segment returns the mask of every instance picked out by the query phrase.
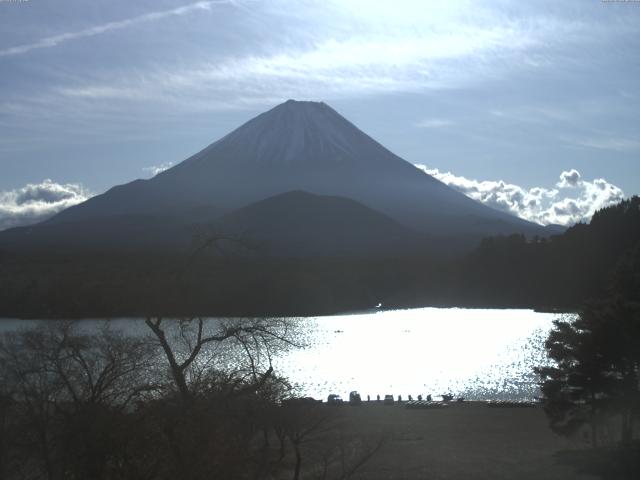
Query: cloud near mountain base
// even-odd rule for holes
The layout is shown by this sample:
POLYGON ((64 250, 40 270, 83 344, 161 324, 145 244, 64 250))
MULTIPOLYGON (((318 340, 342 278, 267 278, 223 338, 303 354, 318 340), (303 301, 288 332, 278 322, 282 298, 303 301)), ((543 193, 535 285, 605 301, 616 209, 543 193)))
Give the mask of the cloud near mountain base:
POLYGON ((146 167, 145 166, 142 170, 148 174, 152 177, 169 169, 174 166, 174 162, 166 162, 159 165, 154 165, 146 167))
POLYGON ((420 164, 415 164, 419 169, 471 198, 495 209, 510 213, 527 220, 544 225, 555 224, 568 226, 582 221, 588 222, 597 210, 619 202, 624 198, 624 193, 620 188, 600 178, 590 181, 584 180, 579 172, 574 169, 562 172, 557 183, 552 188, 536 187, 528 189, 502 181, 481 181, 459 176, 420 164))
MULTIPOLYGON (((421 170, 471 198, 493 208, 513 214, 530 221, 545 225, 551 224, 570 225, 582 221, 588 221, 597 210, 619 202, 624 198, 624 193, 620 188, 602 179, 584 180, 579 172, 574 169, 562 172, 557 183, 550 188, 536 187, 528 189, 502 181, 479 181, 417 164, 421 170)), ((73 183, 61 184, 47 179, 37 184, 30 184, 18 189, 0 192, 0 230, 33 224, 46 219, 67 208, 85 201, 93 195, 81 185, 73 183)), ((148 172, 154 175, 168 168, 170 164, 150 168, 148 172)))
POLYGON ((81 203, 92 196, 82 185, 72 183, 60 184, 46 178, 43 182, 36 184, 30 184, 18 189, 0 192, 0 230, 33 224, 42 221, 71 206, 81 203))

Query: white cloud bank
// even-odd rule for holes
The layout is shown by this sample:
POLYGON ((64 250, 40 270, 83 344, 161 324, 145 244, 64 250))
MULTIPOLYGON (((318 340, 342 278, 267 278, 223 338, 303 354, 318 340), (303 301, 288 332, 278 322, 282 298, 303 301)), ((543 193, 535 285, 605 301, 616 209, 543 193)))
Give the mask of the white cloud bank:
POLYGON ((46 219, 68 207, 78 204, 90 198, 91 194, 79 184, 60 184, 46 178, 44 181, 38 184, 30 184, 15 190, 0 192, 0 230, 32 224, 46 219))
POLYGON ((493 208, 513 214, 530 221, 545 225, 554 224, 571 225, 581 221, 588 221, 598 209, 620 202, 625 196, 620 188, 600 178, 590 181, 583 180, 581 175, 576 169, 561 172, 559 181, 553 188, 537 187, 528 189, 501 181, 482 181, 466 178, 418 164, 417 167, 449 186, 473 199, 493 208))
MULTIPOLYGON (((584 180, 579 172, 573 169, 561 173, 558 181, 552 188, 536 187, 528 189, 501 181, 482 181, 466 178, 418 164, 418 168, 471 198, 493 208, 513 214, 530 221, 545 225, 552 224, 569 225, 582 221, 588 221, 597 210, 619 202, 624 198, 624 193, 620 188, 602 179, 584 180)), ((32 224, 46 219, 67 208, 85 201, 92 196, 81 184, 60 184, 47 179, 38 184, 30 184, 15 190, 0 192, 0 230, 32 224)), ((169 168, 173 165, 168 163, 159 166, 149 167, 144 169, 154 175, 169 168)))

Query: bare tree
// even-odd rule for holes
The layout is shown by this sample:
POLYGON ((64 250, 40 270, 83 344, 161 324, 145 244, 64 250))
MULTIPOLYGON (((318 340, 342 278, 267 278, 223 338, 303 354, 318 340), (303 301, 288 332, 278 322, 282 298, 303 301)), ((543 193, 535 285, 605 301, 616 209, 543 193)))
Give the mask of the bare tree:
POLYGON ((152 316, 145 321, 165 357, 169 375, 180 402, 166 403, 158 419, 174 466, 171 475, 194 479, 207 478, 214 474, 224 478, 233 478, 253 472, 255 479, 276 467, 269 460, 269 452, 257 440, 262 432, 264 440, 269 438, 263 431, 268 428, 270 408, 277 400, 270 397, 268 386, 277 381, 272 362, 274 357, 283 350, 298 344, 296 340, 297 324, 291 320, 254 318, 242 319, 213 319, 193 318, 178 320, 169 320, 152 316))
POLYGON ((183 402, 188 404, 199 391, 207 388, 204 372, 216 372, 225 371, 230 374, 224 387, 231 391, 250 383, 254 391, 273 374, 272 360, 274 355, 287 348, 298 345, 295 339, 296 327, 293 321, 285 319, 264 319, 260 318, 208 320, 201 318, 168 321, 158 317, 148 317, 145 322, 155 336, 165 355, 171 376, 183 402))
POLYGON ((130 409, 133 400, 141 398, 155 388, 147 367, 152 362, 153 354, 146 342, 105 328, 90 334, 81 332, 76 322, 51 322, 39 328, 5 334, 0 340, 0 371, 5 385, 9 386, 11 401, 9 413, 16 425, 10 449, 23 460, 17 466, 25 477, 61 478, 75 473, 101 479, 101 470, 105 468, 113 451, 108 448, 109 435, 117 433, 114 419, 122 417, 121 413, 130 409))

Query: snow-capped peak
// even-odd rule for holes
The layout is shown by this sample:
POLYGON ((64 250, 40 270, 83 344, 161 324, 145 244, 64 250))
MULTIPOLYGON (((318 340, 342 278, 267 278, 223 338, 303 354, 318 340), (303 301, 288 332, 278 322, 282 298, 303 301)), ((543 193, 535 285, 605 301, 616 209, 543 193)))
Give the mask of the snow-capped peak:
POLYGON ((265 163, 305 163, 319 161, 339 162, 358 157, 358 146, 372 141, 368 137, 329 106, 322 102, 288 100, 248 122, 211 146, 216 150, 224 148, 241 149, 246 151, 252 162, 265 163))

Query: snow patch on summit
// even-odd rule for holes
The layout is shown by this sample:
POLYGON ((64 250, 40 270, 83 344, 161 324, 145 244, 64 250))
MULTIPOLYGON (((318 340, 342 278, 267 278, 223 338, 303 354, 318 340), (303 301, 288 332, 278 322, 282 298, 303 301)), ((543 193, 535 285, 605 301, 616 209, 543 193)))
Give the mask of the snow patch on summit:
POLYGON ((356 128, 324 103, 314 102, 300 102, 291 100, 259 116, 225 137, 224 141, 233 143, 240 142, 252 144, 256 162, 281 163, 306 162, 314 160, 320 154, 326 158, 343 159, 357 154, 354 148, 361 140, 362 133, 356 128))

